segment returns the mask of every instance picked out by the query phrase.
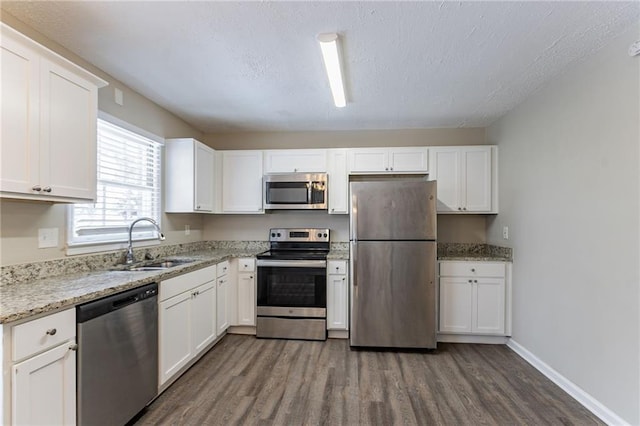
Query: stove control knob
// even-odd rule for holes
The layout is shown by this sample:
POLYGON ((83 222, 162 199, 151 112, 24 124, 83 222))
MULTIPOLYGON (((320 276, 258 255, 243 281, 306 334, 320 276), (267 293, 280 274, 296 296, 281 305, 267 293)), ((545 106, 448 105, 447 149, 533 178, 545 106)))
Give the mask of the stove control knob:
POLYGON ((318 233, 317 235, 319 238, 322 237, 322 233, 318 233))
POLYGON ((271 233, 271 237, 275 237, 277 235, 275 233, 271 233))
POLYGON ((327 233, 323 233, 325 234, 323 235, 325 238, 329 236, 328 235, 327 233))
POLYGON ((277 233, 277 237, 281 237, 281 233, 277 233))

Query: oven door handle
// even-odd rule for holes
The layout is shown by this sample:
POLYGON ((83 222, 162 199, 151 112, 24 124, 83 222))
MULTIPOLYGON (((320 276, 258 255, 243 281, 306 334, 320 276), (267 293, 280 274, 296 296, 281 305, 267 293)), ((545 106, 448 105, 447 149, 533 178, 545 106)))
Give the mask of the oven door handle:
POLYGON ((326 268, 327 264, 326 260, 271 260, 257 259, 257 267, 285 267, 308 268, 326 268))

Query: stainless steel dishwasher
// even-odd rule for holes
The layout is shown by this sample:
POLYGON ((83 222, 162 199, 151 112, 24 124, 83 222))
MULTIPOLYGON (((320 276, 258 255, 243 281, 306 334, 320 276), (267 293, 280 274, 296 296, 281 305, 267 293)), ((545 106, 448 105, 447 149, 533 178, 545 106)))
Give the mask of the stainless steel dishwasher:
POLYGON ((78 386, 77 393, 77 417, 79 425, 124 425, 157 396, 158 384, 158 308, 157 301, 158 287, 156 283, 120 293, 78 306, 77 311, 78 352, 77 357, 78 386))

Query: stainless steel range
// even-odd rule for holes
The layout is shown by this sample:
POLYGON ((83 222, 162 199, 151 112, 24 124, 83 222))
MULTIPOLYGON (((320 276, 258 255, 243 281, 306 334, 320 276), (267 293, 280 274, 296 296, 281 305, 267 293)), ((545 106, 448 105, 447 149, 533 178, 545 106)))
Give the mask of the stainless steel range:
POLYGON ((326 274, 327 256, 330 245, 330 229, 304 228, 270 229, 270 250, 257 256, 257 314, 256 335, 260 338, 274 338, 316 340, 326 340, 326 274))

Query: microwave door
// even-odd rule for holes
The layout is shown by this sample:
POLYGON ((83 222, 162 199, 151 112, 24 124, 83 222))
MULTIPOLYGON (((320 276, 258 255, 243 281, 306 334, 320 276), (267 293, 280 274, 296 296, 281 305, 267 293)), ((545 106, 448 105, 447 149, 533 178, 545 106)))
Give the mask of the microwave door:
POLYGON ((283 204, 287 205, 294 204, 299 204, 304 205, 309 203, 309 194, 310 190, 309 185, 305 182, 293 182, 289 183, 285 182, 271 182, 267 184, 267 192, 266 196, 267 200, 267 204, 283 204))

